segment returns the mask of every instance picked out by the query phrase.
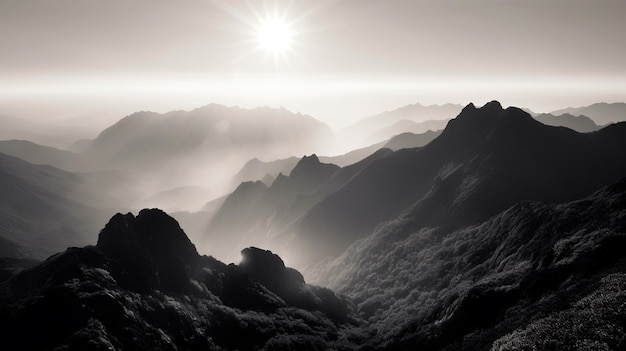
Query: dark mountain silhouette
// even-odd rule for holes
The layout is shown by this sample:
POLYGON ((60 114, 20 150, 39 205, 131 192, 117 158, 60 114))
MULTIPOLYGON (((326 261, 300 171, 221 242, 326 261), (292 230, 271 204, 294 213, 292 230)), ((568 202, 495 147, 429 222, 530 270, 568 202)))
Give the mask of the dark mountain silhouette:
POLYGON ((84 245, 95 242, 95 237, 84 235, 96 230, 106 218, 105 212, 110 213, 109 207, 119 206, 120 200, 113 195, 110 187, 100 179, 101 174, 76 174, 45 165, 34 165, 14 157, 0 154, 0 192, 2 196, 0 203, 0 236, 11 241, 20 246, 23 255, 29 257, 42 258, 72 245, 84 245))
POLYGON ((600 129, 600 126, 596 125, 589 117, 583 116, 576 116, 568 114, 564 114, 557 116, 550 114, 540 114, 533 117, 540 122, 547 125, 556 126, 561 126, 569 128, 581 133, 591 132, 600 129))
POLYGON ((22 159, 29 163, 43 165, 50 165, 63 170, 72 171, 84 171, 92 168, 88 161, 79 154, 51 147, 41 145, 25 140, 2 140, 0 143, 0 153, 22 159))
MULTIPOLYGON (((626 255, 626 123, 617 123, 583 134, 569 128, 589 125, 587 118, 543 115, 546 123, 568 123, 568 128, 544 125, 522 110, 491 102, 480 108, 470 104, 439 133, 401 134, 386 142, 339 156, 341 167, 313 154, 297 160, 289 168, 288 159, 273 162, 251 161, 239 174, 260 179, 243 182, 230 195, 208 202, 200 212, 173 214, 197 239, 199 251, 175 219, 158 209, 114 215, 100 232, 95 246, 73 247, 40 263, 28 259, 0 258, 0 340, 7 349, 284 350, 414 350, 625 349, 626 255), (228 265, 198 252, 204 252, 239 263, 228 265), (328 286, 346 296, 308 284, 305 280, 328 286)), ((190 111, 168 115, 140 114, 113 127, 112 135, 123 135, 124 146, 109 145, 102 150, 114 151, 107 166, 133 169, 134 174, 111 170, 88 173, 73 173, 0 154, 0 256, 39 256, 72 245, 93 244, 112 207, 138 196, 132 193, 137 184, 152 181, 145 174, 168 167, 165 178, 190 171, 179 158, 208 164, 214 171, 254 149, 267 151, 293 141, 267 142, 263 135, 237 150, 239 134, 235 133, 213 145, 201 136, 203 113, 190 111), (141 159, 148 146, 161 155, 141 159), (146 147, 126 158, 136 142, 146 147), (162 129, 178 129, 166 137, 162 129), (224 160, 211 163, 219 154, 224 160)), ((224 108, 243 122, 252 111, 211 106, 211 113, 224 108)), ((221 120, 213 128, 221 135, 238 128, 221 120)))
POLYGON ((297 271, 285 267, 280 258, 268 251, 252 248, 243 250, 244 260, 241 265, 226 265, 210 257, 199 255, 176 221, 160 210, 142 210, 137 216, 116 214, 101 232, 96 246, 69 249, 51 257, 41 264, 17 273, 0 284, 0 338, 5 346, 31 350, 40 349, 75 349, 214 350, 230 349, 249 350, 352 348, 349 340, 339 338, 343 330, 353 328, 359 323, 350 301, 326 289, 307 285, 297 271))
POLYGON ((619 122, 626 121, 626 103, 598 103, 587 106, 574 108, 567 108, 551 112, 552 115, 570 114, 576 116, 580 116, 582 115, 587 116, 593 120, 597 125, 604 125, 619 122))
POLYGON ((464 350, 577 349, 623 349, 626 329, 623 319, 626 296, 622 293, 626 279, 626 254, 622 248, 626 243, 626 224, 622 219, 626 214, 626 177, 616 184, 605 188, 584 199, 560 205, 543 202, 521 202, 480 224, 452 231, 437 227, 425 228, 415 224, 412 214, 407 213, 379 228, 376 232, 353 245, 327 268, 325 282, 338 291, 351 296, 358 305, 363 316, 370 321, 370 332, 360 342, 364 348, 396 350, 464 350))
POLYGON ((356 240, 369 234, 378 225, 397 216, 406 209, 421 226, 445 226, 450 229, 477 223, 522 200, 567 201, 579 198, 626 175, 626 164, 620 161, 626 157, 626 124, 613 125, 596 132, 583 134, 564 128, 546 126, 531 118, 527 113, 515 108, 502 109, 499 103, 492 102, 479 109, 470 104, 449 124, 440 136, 422 148, 401 150, 372 162, 341 188, 318 203, 295 225, 296 239, 292 240, 292 249, 302 254, 292 264, 297 267, 316 262, 326 257, 336 257, 356 240))

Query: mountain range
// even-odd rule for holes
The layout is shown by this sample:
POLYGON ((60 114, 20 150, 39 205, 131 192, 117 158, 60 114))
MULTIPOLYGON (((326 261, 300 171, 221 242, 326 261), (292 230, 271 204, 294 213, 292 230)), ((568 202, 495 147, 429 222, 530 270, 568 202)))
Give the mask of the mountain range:
POLYGON ((330 349, 413 350, 519 350, 527 347, 565 349, 622 349, 626 334, 625 313, 626 259, 622 248, 626 243, 626 228, 622 219, 626 214, 626 178, 577 201, 561 204, 523 201, 476 225, 452 231, 440 227, 418 228, 408 215, 379 228, 376 232, 353 245, 327 268, 330 285, 342 293, 307 284, 297 270, 286 267, 282 259, 270 251, 252 247, 241 250, 242 262, 226 265, 209 256, 201 256, 175 220, 160 210, 143 210, 137 215, 116 213, 100 232, 97 245, 68 249, 39 264, 0 260, 0 337, 5 347, 27 349, 73 349, 222 350, 330 349))
POLYGON ((457 115, 462 109, 461 105, 454 104, 434 105, 427 106, 419 104, 408 105, 391 111, 387 111, 361 119, 356 123, 337 132, 339 139, 361 147, 386 140, 398 134, 406 132, 411 132, 415 134, 420 134, 430 130, 439 130, 444 128, 448 120, 457 115))
POLYGON ((557 110, 550 113, 553 115, 557 115, 568 114, 576 116, 584 115, 594 120, 595 123, 599 125, 604 125, 626 121, 626 103, 606 103, 597 103, 587 106, 572 108, 573 107, 557 110))
MULTIPOLYGON (((566 128, 547 126, 538 122, 525 112, 516 108, 503 109, 499 102, 491 102, 480 108, 470 104, 454 119, 450 121, 441 135, 423 147, 382 153, 363 162, 357 167, 346 167, 336 171, 335 175, 324 180, 330 185, 332 179, 342 179, 338 186, 317 188, 312 194, 310 188, 306 193, 308 202, 302 199, 288 206, 292 214, 277 228, 260 230, 261 234, 270 232, 278 236, 272 249, 287 257, 291 264, 301 269, 326 259, 337 257, 357 240, 370 234, 378 225, 408 212, 418 226, 444 226, 450 230, 478 223, 520 201, 529 200, 560 202, 577 199, 626 176, 626 165, 620 161, 626 157, 626 123, 612 125, 593 133, 579 133, 566 128), (359 169, 346 177, 340 175, 352 168, 359 169), (295 252, 293 260, 288 255, 295 252)), ((230 219, 239 232, 256 232, 256 225, 246 226, 242 218, 256 218, 258 208, 263 208, 263 228, 272 227, 275 216, 282 216, 284 210, 274 208, 261 202, 256 206, 249 206, 257 201, 244 196, 247 211, 230 219)), ((227 220, 222 219, 220 233, 230 226, 227 220)), ((289 194, 288 200, 298 198, 302 194, 296 192, 289 194)), ((259 191, 261 183, 253 187, 259 191)))
POLYGON ((557 113, 532 115, 493 100, 481 107, 467 105, 439 131, 402 134, 340 156, 324 157, 305 151, 322 147, 309 143, 303 125, 326 138, 326 127, 302 115, 271 109, 246 110, 213 105, 193 111, 175 111, 167 114, 139 113, 125 118, 74 153, 21 141, 0 142, 0 166, 0 255, 0 289, 0 340, 10 349, 135 349, 251 350, 256 349, 414 350, 624 349, 625 341, 626 235, 626 122, 602 124, 593 116, 557 113), (133 215, 125 205, 142 198, 151 202, 182 200, 187 195, 208 199, 200 212, 166 212, 147 208, 133 215), (212 190, 190 184, 204 166, 234 176, 233 192, 210 201, 212 190), (262 126, 255 116, 268 116, 267 132, 248 140, 250 130, 236 124, 262 126), (288 119, 291 136, 273 136, 286 131, 276 124, 288 119), (274 152, 287 144, 299 151, 274 152), (161 187, 157 184, 180 182, 183 186, 161 187), (41 259, 61 250, 41 263, 20 256, 41 259), (149 198, 140 186, 153 189, 149 198))
POLYGON ((563 114, 556 116, 552 114, 539 114, 532 117, 545 125, 556 126, 563 126, 581 133, 591 132, 600 129, 601 127, 595 123, 592 119, 588 117, 583 115, 579 115, 575 116, 570 114, 563 114))

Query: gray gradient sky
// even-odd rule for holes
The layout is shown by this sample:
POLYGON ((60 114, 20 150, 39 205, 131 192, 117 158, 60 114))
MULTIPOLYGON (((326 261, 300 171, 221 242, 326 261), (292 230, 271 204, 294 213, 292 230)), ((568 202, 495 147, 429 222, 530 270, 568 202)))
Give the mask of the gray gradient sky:
POLYGON ((163 111, 176 108, 192 108, 213 102, 248 107, 260 105, 280 106, 307 113, 338 127, 358 118, 411 103, 480 103, 497 98, 507 105, 519 105, 541 111, 602 101, 623 101, 626 94, 626 1, 531 0, 347 1, 270 1, 58 0, 0 0, 0 113, 16 115, 40 115, 47 110, 47 118, 74 118, 102 113, 118 118, 137 109, 163 111), (275 11, 290 23, 294 38, 290 50, 278 58, 258 48, 255 29, 262 19, 275 11))

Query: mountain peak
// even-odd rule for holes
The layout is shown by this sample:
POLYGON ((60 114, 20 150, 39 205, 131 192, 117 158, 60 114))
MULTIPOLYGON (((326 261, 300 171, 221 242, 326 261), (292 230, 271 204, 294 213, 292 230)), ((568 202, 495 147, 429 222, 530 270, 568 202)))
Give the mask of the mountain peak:
POLYGON ((501 104, 496 101, 492 101, 477 109, 473 103, 468 104, 457 117, 450 121, 441 135, 450 135, 453 139, 462 138, 463 135, 476 135, 477 133, 481 133, 493 126, 500 118, 503 111, 501 104))
POLYGON ((463 108, 460 114, 467 113, 477 110, 476 105, 475 107, 474 103, 471 102, 463 108))
POLYGON ((140 211, 136 217, 131 213, 124 215, 119 213, 112 217, 100 233, 96 247, 107 256, 118 261, 130 272, 134 274, 136 279, 148 287, 179 291, 187 289, 180 282, 188 283, 188 280, 182 279, 190 268, 196 265, 199 257, 195 247, 181 228, 176 220, 159 209, 145 209, 140 211))
POLYGON ((483 105, 485 106, 481 107, 482 110, 491 111, 501 111, 504 109, 503 108, 500 102, 495 100, 493 100, 483 105))
POLYGON ((298 174, 302 174, 308 172, 316 167, 321 164, 316 154, 313 154, 309 156, 303 156, 290 173, 290 177, 298 174))

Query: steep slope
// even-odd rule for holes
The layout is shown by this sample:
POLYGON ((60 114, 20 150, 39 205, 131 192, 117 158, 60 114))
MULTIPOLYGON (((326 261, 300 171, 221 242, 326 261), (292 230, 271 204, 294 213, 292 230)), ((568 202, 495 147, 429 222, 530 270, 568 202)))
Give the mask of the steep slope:
POLYGON ((566 127, 581 133, 584 133, 598 130, 601 127, 596 124, 588 117, 582 115, 576 116, 568 114, 564 114, 557 116, 550 114, 540 114, 532 117, 544 124, 554 126, 561 126, 566 127))
POLYGON ((479 222, 522 200, 568 201, 581 197, 626 175, 626 164, 620 161, 626 158, 626 124, 613 125, 594 133, 581 134, 565 128, 545 126, 531 118, 527 113, 515 108, 502 109, 499 103, 492 102, 479 109, 470 104, 446 128, 441 135, 423 148, 400 150, 373 162, 343 187, 314 206, 296 226, 291 249, 301 253, 293 266, 302 267, 328 257, 335 257, 356 240, 369 234, 380 223, 393 218, 410 206, 415 222, 423 226, 444 224, 450 229, 479 222))
POLYGON ((119 206, 119 201, 111 197, 107 187, 98 189, 92 184, 97 183, 97 175, 74 174, 49 166, 34 165, 13 157, 0 154, 0 192, 2 200, 0 204, 0 236, 20 245, 22 254, 30 257, 43 258, 68 246, 83 245, 95 242, 95 236, 91 237, 83 234, 93 232, 106 220, 107 208, 115 203, 119 206))
POLYGON ((325 275, 331 287, 352 297, 371 324, 372 337, 361 341, 375 349, 404 350, 486 350, 493 345, 495 350, 527 349, 531 344, 540 349, 622 349, 626 330, 623 315, 626 298, 621 290, 626 281, 626 253, 622 250, 626 239, 626 178, 614 185, 603 189, 582 200, 559 205, 537 202, 522 202, 478 225, 452 231, 437 227, 424 228, 415 224, 411 214, 407 213, 356 243, 330 265, 325 275))
POLYGON ((626 121, 626 103, 621 102, 619 103, 598 103, 587 106, 563 109, 551 112, 554 115, 569 114, 577 116, 581 116, 582 115, 590 117, 596 124, 601 125, 626 121))
POLYGON ((137 216, 116 214, 101 232, 96 247, 73 248, 51 257, 40 265, 24 270, 0 284, 0 338, 6 347, 28 349, 191 350, 258 350, 292 349, 315 350, 333 348, 349 349, 353 347, 349 341, 341 338, 342 330, 351 328, 359 322, 355 317, 350 301, 326 289, 307 285, 298 272, 285 266, 280 258, 268 251, 252 248, 243 250, 244 260, 241 265, 226 265, 210 257, 199 255, 176 221, 160 210, 142 210, 137 216))
POLYGON ((215 255, 226 260, 232 260, 238 258, 238 248, 243 246, 258 245, 278 234, 303 211, 312 206, 309 200, 316 190, 323 184, 340 168, 336 165, 321 163, 317 156, 313 154, 302 158, 293 169, 288 176, 279 174, 269 188, 260 181, 242 183, 233 193, 228 196, 221 207, 213 218, 206 232, 204 243, 217 242, 224 243, 218 248, 214 248, 215 255))
POLYGON ((22 140, 2 140, 0 143, 0 153, 7 155, 16 157, 33 164, 50 165, 63 170, 72 171, 84 171, 90 169, 89 163, 79 154, 46 146, 39 145, 30 141, 22 140))

